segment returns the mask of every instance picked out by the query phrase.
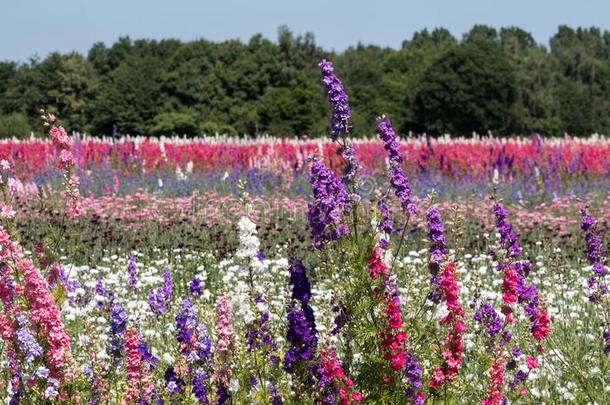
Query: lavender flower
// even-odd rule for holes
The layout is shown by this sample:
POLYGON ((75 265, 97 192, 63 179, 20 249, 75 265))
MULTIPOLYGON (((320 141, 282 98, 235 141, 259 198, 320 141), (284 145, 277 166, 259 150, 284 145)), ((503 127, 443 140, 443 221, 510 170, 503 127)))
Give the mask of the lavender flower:
POLYGON ((314 196, 314 200, 308 204, 308 224, 313 237, 315 247, 319 249, 328 241, 337 239, 348 234, 349 230, 348 226, 342 222, 342 215, 351 208, 349 196, 344 186, 335 175, 320 160, 314 160, 311 169, 311 182, 314 196))
POLYGON ((331 131, 331 137, 334 141, 342 134, 347 134, 351 128, 349 121, 351 117, 351 109, 348 103, 348 97, 340 80, 335 75, 332 62, 323 59, 319 64, 322 74, 321 81, 327 90, 328 98, 332 109, 330 129, 331 131))
POLYGON ((191 352, 191 344, 194 331, 196 327, 196 312, 190 299, 182 299, 182 310, 176 317, 177 340, 181 345, 181 350, 184 356, 188 356, 191 352))
POLYGON ((17 319, 18 319, 19 326, 15 334, 20 352, 22 353, 27 363, 31 363, 38 357, 42 356, 43 352, 42 347, 38 343, 32 334, 28 325, 27 318, 23 315, 19 315, 17 319))

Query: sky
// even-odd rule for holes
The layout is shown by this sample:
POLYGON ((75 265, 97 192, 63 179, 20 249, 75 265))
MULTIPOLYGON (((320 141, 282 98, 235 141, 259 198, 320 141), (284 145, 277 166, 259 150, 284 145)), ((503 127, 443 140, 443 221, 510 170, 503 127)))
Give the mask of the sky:
POLYGON ((561 23, 571 26, 596 26, 604 30, 610 30, 610 0, 604 0, 404 0, 350 0, 166 0, 0 0, 0 60, 26 61, 33 56, 44 57, 52 51, 75 51, 85 54, 93 43, 101 41, 109 45, 121 36, 129 36, 133 39, 146 38, 156 39, 173 38, 188 40, 203 38, 218 41, 237 38, 247 40, 257 32, 272 40, 276 40, 278 27, 286 25, 297 34, 314 32, 317 44, 329 50, 341 51, 359 42, 397 48, 416 31, 426 28, 445 27, 459 38, 475 24, 486 24, 497 28, 505 26, 518 26, 530 32, 538 42, 546 45, 561 23))

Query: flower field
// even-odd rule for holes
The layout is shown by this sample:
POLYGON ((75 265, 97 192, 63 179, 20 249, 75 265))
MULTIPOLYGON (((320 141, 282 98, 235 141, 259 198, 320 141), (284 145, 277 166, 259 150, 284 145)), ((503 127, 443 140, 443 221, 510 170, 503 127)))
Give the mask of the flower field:
POLYGON ((610 216, 610 139, 604 137, 543 139, 538 136, 518 139, 397 137, 389 118, 379 116, 376 136, 361 141, 349 138, 351 113, 347 96, 329 61, 321 61, 320 68, 331 109, 330 137, 322 140, 244 139, 219 136, 196 139, 162 138, 95 139, 67 133, 53 114, 41 112, 50 138, 0 142, 0 298, 3 306, 0 315, 0 399, 9 404, 404 404, 557 404, 605 404, 610 402, 610 312, 607 283, 610 216))

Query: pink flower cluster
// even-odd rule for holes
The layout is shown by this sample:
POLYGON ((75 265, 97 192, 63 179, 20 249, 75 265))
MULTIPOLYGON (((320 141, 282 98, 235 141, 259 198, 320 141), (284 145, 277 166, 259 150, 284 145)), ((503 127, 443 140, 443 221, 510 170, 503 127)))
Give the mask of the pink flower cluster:
POLYGON ((321 354, 322 367, 324 374, 331 382, 334 388, 336 388, 340 399, 339 404, 344 405, 351 404, 352 402, 359 403, 362 401, 362 396, 360 392, 353 389, 354 385, 353 381, 347 376, 345 374, 340 362, 337 358, 334 350, 325 347, 321 354))
POLYGON ((137 331, 133 329, 128 329, 125 334, 126 367, 127 377, 127 392, 123 400, 123 405, 132 404, 148 403, 146 398, 150 398, 154 388, 151 377, 143 360, 142 354, 139 350, 139 340, 137 331))
POLYGON ((66 333, 61 318, 59 308, 50 293, 48 285, 31 261, 25 258, 21 247, 11 241, 10 236, 4 228, 0 225, 0 245, 2 249, 0 253, 0 260, 13 267, 13 271, 16 271, 23 275, 23 291, 27 300, 30 310, 28 317, 35 330, 38 330, 42 338, 46 340, 46 362, 52 376, 63 381, 74 379, 74 369, 71 351, 71 342, 69 337, 66 333))
POLYGON ((232 323, 232 312, 231 303, 229 298, 226 294, 217 298, 215 305, 216 323, 215 327, 216 337, 216 350, 220 357, 220 367, 218 370, 218 381, 225 386, 223 387, 228 387, 230 374, 230 363, 229 358, 234 339, 232 323))
POLYGON ((502 311, 506 316, 506 321, 510 324, 514 323, 514 319, 512 315, 513 311, 512 305, 517 302, 518 296, 518 289, 520 278, 515 268, 511 265, 505 265, 503 268, 504 277, 502 285, 502 300, 503 302, 502 311))
MULTIPOLYGON (((385 306, 386 329, 379 334, 381 341, 381 346, 385 353, 383 358, 388 361, 390 367, 393 372, 398 372, 404 369, 406 362, 406 352, 404 347, 407 340, 407 334, 401 329, 403 324, 400 309, 400 303, 395 291, 391 291, 387 278, 389 271, 382 259, 380 248, 375 248, 372 255, 369 259, 369 273, 371 280, 376 280, 381 277, 383 285, 385 283, 384 293, 382 301, 385 306)), ((386 380, 391 381, 392 377, 387 375, 386 380)))
POLYGON ((504 397, 502 393, 502 389, 504 384, 504 379, 505 363, 504 358, 500 355, 496 355, 493 363, 489 371, 490 379, 488 386, 487 396, 482 400, 482 405, 500 405, 504 402, 504 397))
POLYGON ((541 309, 537 314, 536 318, 532 326, 532 334, 537 341, 542 341, 546 339, 550 332, 550 318, 548 314, 545 310, 541 309))
POLYGON ((431 389, 439 389, 445 382, 449 382, 457 376, 463 360, 463 347, 462 338, 467 329, 466 325, 463 321, 465 314, 459 303, 459 287, 456 280, 454 263, 450 262, 444 265, 443 270, 440 276, 440 289, 442 292, 442 298, 446 305, 449 312, 440 322, 445 325, 451 325, 451 330, 443 341, 443 350, 442 354, 444 361, 442 366, 435 369, 430 383, 431 389))
MULTIPOLYGON (((65 188, 67 199, 67 212, 69 217, 74 218, 78 218, 85 214, 78 187, 79 185, 79 178, 74 172, 75 160, 73 155, 70 150, 72 146, 72 141, 62 126, 52 126, 49 132, 49 136, 52 142, 59 154, 58 167, 65 172, 65 188)), ((55 119, 50 113, 47 120, 52 123, 55 119)))

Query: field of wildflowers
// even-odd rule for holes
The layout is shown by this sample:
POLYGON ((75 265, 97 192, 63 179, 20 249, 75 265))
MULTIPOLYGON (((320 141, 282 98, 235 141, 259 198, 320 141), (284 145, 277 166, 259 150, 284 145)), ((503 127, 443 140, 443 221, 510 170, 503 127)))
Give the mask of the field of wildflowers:
POLYGON ((464 139, 398 138, 388 117, 378 117, 376 139, 351 140, 349 100, 329 60, 319 63, 332 112, 328 140, 235 139, 220 136, 198 139, 143 139, 97 140, 68 134, 51 113, 41 112, 50 139, 0 142, 0 298, 3 306, 0 315, 0 398, 9 404, 230 404, 374 404, 548 403, 606 404, 610 402, 610 324, 607 251, 610 222, 610 139, 604 138, 547 140, 537 137, 503 140, 491 137, 464 139))

